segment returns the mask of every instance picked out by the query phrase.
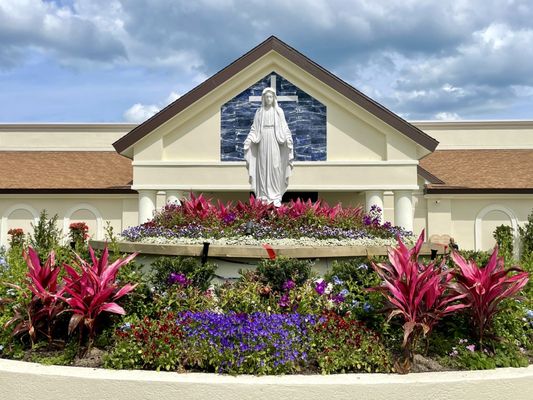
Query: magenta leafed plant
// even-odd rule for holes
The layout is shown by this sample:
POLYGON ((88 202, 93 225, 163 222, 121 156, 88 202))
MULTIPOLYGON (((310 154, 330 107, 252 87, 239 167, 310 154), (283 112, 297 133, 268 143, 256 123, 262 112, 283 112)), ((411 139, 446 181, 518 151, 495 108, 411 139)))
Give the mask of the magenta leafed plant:
MULTIPOLYGON (((63 303, 57 298, 63 293, 63 288, 59 288, 58 279, 60 268, 55 265, 55 255, 52 250, 43 266, 41 263, 38 254, 33 248, 29 247, 28 250, 23 252, 23 257, 28 267, 28 271, 27 276, 29 280, 27 286, 32 293, 32 297, 25 310, 15 309, 15 314, 13 318, 6 323, 6 327, 17 322, 12 334, 17 335, 28 333, 33 344, 39 332, 43 334, 51 341, 52 339, 52 329, 53 323, 56 317, 63 309, 63 303)), ((9 285, 15 288, 21 290, 21 288, 15 285, 9 285)))
POLYGON ((28 287, 32 292, 35 295, 43 301, 46 301, 57 294, 58 282, 58 277, 61 269, 55 265, 55 255, 54 251, 51 251, 44 265, 41 265, 38 253, 33 248, 29 247, 27 252, 23 251, 23 257, 28 267, 29 271, 27 274, 29 281, 28 287))
POLYGON ((106 312, 124 315, 125 311, 115 301, 132 291, 137 285, 127 284, 121 287, 115 281, 120 268, 130 262, 138 253, 134 253, 109 265, 109 255, 106 247, 100 259, 95 256, 93 249, 89 246, 89 251, 92 263, 87 262, 78 256, 78 262, 76 266, 80 271, 79 273, 73 266, 63 264, 68 276, 63 277, 66 284, 65 291, 71 296, 62 298, 70 307, 69 311, 73 313, 69 325, 69 335, 80 325, 88 329, 90 342, 94 337, 96 320, 101 313, 106 312))
POLYGON ((454 289, 464 296, 463 303, 469 307, 477 330, 477 335, 482 346, 484 336, 490 326, 495 315, 500 310, 499 306, 503 300, 513 297, 528 283, 528 273, 516 267, 505 270, 503 257, 498 257, 498 247, 496 246, 486 266, 481 268, 472 260, 467 261, 455 251, 450 255, 459 268, 455 274, 456 282, 454 289), (518 273, 512 275, 513 271, 518 273))
POLYGON ((414 343, 420 334, 427 335, 442 317, 457 310, 467 307, 467 304, 456 304, 457 301, 466 296, 465 294, 458 294, 450 290, 450 282, 453 277, 452 271, 443 270, 444 262, 438 267, 433 263, 425 265, 418 262, 418 257, 424 238, 423 230, 413 249, 408 249, 402 241, 398 238, 398 247, 389 249, 389 256, 390 264, 378 264, 372 263, 372 267, 383 280, 383 285, 370 289, 380 291, 388 301, 391 309, 389 319, 400 315, 403 319, 404 338, 402 346, 404 350, 404 359, 398 367, 408 373, 414 343))

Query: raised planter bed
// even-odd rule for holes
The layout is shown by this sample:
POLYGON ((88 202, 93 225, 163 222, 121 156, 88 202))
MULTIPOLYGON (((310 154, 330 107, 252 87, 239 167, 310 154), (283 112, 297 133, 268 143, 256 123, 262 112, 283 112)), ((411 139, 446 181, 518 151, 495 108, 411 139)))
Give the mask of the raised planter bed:
MULTIPOLYGON (((315 259, 313 269, 322 275, 327 271, 333 261, 340 258, 347 258, 361 256, 378 256, 387 255, 388 246, 375 246, 371 247, 359 246, 271 246, 278 256, 283 256, 292 258, 315 259)), ((244 245, 240 246, 226 245, 209 245, 208 258, 219 266, 216 273, 218 282, 228 279, 238 279, 240 269, 253 268, 260 259, 268 258, 267 250, 261 246, 244 245)), ((152 244, 135 242, 118 242, 119 251, 126 253, 140 252, 136 261, 148 266, 156 256, 180 256, 201 257, 204 247, 203 245, 152 244)), ((440 255, 444 252, 444 247, 438 244, 430 243, 424 243, 420 255, 431 255, 431 249, 436 249, 440 255)), ((92 240, 90 243, 93 248, 102 249, 107 245, 105 241, 92 240)))
MULTIPOLYGON (((271 246, 275 251, 277 255, 295 258, 305 258, 309 259, 318 258, 335 258, 365 256, 373 256, 386 255, 388 246, 375 246, 371 247, 357 246, 271 246)), ((131 253, 136 251, 146 255, 168 255, 191 256, 202 256, 203 245, 150 244, 137 242, 119 242, 119 251, 127 253, 131 253)), ((259 259, 268 257, 267 251, 261 246, 249 246, 209 245, 208 257, 235 258, 259 259)), ((431 255, 431 249, 436 249, 440 255, 444 250, 443 245, 432 243, 425 243, 422 248, 420 254, 423 255, 431 255)), ((106 245, 106 241, 92 240, 90 243, 93 248, 102 249, 106 245)))
POLYGON ((199 373, 180 374, 169 372, 110 370, 70 367, 50 366, 0 359, 0 399, 25 399, 56 400, 65 396, 79 400, 112 399, 116 400, 157 399, 161 400, 216 399, 259 399, 264 400, 275 399, 308 400, 329 398, 334 399, 351 399, 380 400, 384 399, 435 400, 461 399, 478 400, 530 400, 533 383, 533 366, 518 369, 508 368, 494 370, 455 372, 438 372, 402 375, 372 374, 355 374, 320 376, 309 375, 273 376, 228 376, 199 373))

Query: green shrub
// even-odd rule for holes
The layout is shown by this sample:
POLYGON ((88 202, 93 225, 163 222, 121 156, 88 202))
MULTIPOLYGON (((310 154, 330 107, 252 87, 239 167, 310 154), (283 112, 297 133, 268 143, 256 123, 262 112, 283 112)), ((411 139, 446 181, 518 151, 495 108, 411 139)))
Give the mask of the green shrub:
POLYGON ((216 304, 221 311, 228 312, 232 311, 248 313, 259 312, 283 313, 290 312, 297 312, 301 314, 320 314, 329 307, 335 307, 333 303, 328 303, 327 297, 318 295, 314 288, 315 284, 312 280, 307 280, 301 286, 296 286, 290 290, 278 291, 272 290, 270 286, 265 284, 258 273, 255 271, 241 271, 241 277, 238 281, 233 283, 227 282, 221 285, 216 288, 216 304))
POLYGON ((264 285, 261 281, 259 275, 254 271, 240 271, 241 277, 237 282, 226 282, 216 287, 216 299, 218 308, 225 312, 233 311, 242 313, 265 312, 272 309, 276 304, 273 296, 270 296, 270 291, 263 289, 264 285))
POLYGON ((163 291, 170 286, 169 279, 171 273, 183 274, 191 281, 193 285, 203 290, 207 290, 217 268, 217 265, 209 262, 202 264, 199 259, 191 257, 176 257, 164 256, 156 259, 151 265, 152 271, 150 277, 150 281, 157 290, 163 291))
POLYGON ((0 248, 0 345, 3 346, 3 350, 0 354, 0 356, 12 355, 14 345, 20 343, 12 337, 13 326, 5 326, 15 315, 17 306, 27 301, 30 296, 30 292, 26 286, 26 274, 28 270, 25 262, 22 257, 22 247, 15 246, 6 251, 4 247, 0 248), (24 290, 18 290, 14 287, 20 287, 24 290))
POLYGON ((370 266, 371 261, 378 262, 385 259, 382 257, 371 260, 365 257, 361 257, 347 260, 334 261, 330 271, 325 275, 325 279, 333 284, 335 291, 342 291, 344 287, 348 291, 345 301, 345 307, 349 309, 353 316, 359 320, 364 321, 367 325, 373 329, 379 329, 384 334, 388 332, 389 325, 386 321, 386 316, 379 312, 384 306, 384 302, 380 293, 373 291, 368 291, 367 289, 381 284, 381 279, 370 266))
POLYGON ((33 234, 30 235, 29 244, 32 247, 37 251, 42 263, 46 260, 50 251, 55 250, 57 253, 57 249, 62 246, 60 244, 62 237, 61 231, 57 226, 57 221, 58 217, 57 214, 48 219, 47 210, 42 210, 40 214, 38 222, 34 225, 33 222, 31 225, 33 229, 33 234))
POLYGON ((528 216, 528 220, 524 226, 519 226, 519 231, 521 246, 521 262, 529 262, 533 263, 533 212, 528 216))
POLYGON ((513 228, 509 226, 505 225, 499 225, 492 234, 495 239, 499 248, 499 254, 504 257, 506 263, 513 261, 513 250, 514 248, 513 243, 514 239, 513 232, 513 228))
POLYGON ((283 290, 283 286, 287 281, 292 280, 298 286, 303 285, 305 281, 309 279, 311 275, 311 268, 313 264, 312 260, 295 259, 284 257, 278 257, 274 259, 264 259, 259 262, 256 269, 262 282, 266 285, 270 286, 273 290, 281 292, 283 290))
POLYGON ((525 367, 529 364, 526 356, 515 346, 505 343, 500 344, 496 350, 490 351, 485 348, 482 352, 474 343, 465 339, 461 339, 457 343, 445 357, 440 358, 440 362, 445 365, 458 369, 475 370, 491 369, 503 367, 525 367))
POLYGON ((392 368, 391 358, 378 335, 370 330, 361 322, 347 316, 343 317, 331 312, 324 315, 321 321, 315 327, 313 334, 313 346, 317 363, 322 373, 328 374, 333 373, 364 372, 391 372, 392 368))
MULTIPOLYGON (((142 264, 136 263, 134 260, 120 268, 117 278, 117 283, 120 284, 127 284, 125 283, 137 284, 136 289, 127 296, 121 299, 120 300, 120 304, 125 310, 127 315, 136 315, 140 317, 151 313, 153 308, 151 299, 152 295, 146 274, 142 270, 142 264)), ((121 254, 119 253, 112 253, 110 258, 113 260, 120 258, 121 254)))
POLYGON ((115 347, 104 357, 104 364, 105 368, 124 369, 142 369, 176 371, 183 371, 183 366, 193 350, 184 344, 182 331, 176 322, 176 315, 172 312, 167 312, 152 318, 147 317, 134 319, 130 322, 125 322, 116 332, 116 340, 115 347))
POLYGON ((502 303, 502 311, 494 317, 493 334, 487 337, 482 351, 479 347, 477 339, 470 328, 471 323, 468 314, 464 312, 452 315, 443 319, 433 332, 429 348, 430 353, 438 357, 440 363, 455 369, 490 369, 498 367, 512 367, 527 366, 529 356, 533 349, 533 328, 529 317, 527 304, 520 300, 508 299, 502 303))
POLYGON ((165 311, 170 311, 176 313, 186 311, 201 311, 213 308, 216 306, 215 299, 211 290, 203 291, 196 287, 192 286, 182 287, 177 285, 169 288, 164 292, 154 292, 152 296, 151 311, 147 315, 149 316, 156 315, 165 311))

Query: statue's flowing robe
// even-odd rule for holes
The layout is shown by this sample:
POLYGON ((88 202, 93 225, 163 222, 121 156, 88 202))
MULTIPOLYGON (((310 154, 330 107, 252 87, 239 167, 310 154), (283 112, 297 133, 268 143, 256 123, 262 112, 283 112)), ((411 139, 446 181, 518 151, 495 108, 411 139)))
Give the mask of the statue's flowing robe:
POLYGON ((283 195, 287 189, 289 177, 292 171, 294 157, 292 136, 287 124, 283 110, 276 105, 267 110, 261 107, 257 110, 249 133, 245 143, 244 154, 247 165, 251 188, 257 198, 269 203, 280 204, 283 195))

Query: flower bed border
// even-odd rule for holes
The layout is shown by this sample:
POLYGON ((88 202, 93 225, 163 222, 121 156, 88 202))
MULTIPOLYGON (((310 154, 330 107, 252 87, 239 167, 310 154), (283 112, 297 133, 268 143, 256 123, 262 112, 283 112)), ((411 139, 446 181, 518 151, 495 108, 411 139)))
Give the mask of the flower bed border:
MULTIPOLYGON (((387 255, 388 246, 281 246, 271 245, 278 256, 283 256, 293 258, 303 258, 307 259, 322 258, 335 258, 365 256, 376 256, 387 255)), ((192 256, 197 257, 202 256, 203 245, 151 244, 152 243, 129 242, 118 242, 119 251, 126 253, 140 252, 141 254, 158 255, 192 256)), ((261 259, 269 257, 265 248, 261 246, 256 246, 244 245, 240 246, 228 245, 217 245, 213 244, 209 246, 208 257, 261 259)), ((439 255, 445 251, 442 245, 434 243, 424 243, 420 253, 422 255, 431 255, 431 249, 437 249, 439 255)), ((100 240, 91 240, 90 245, 96 249, 103 249, 107 242, 100 240)))
POLYGON ((404 375, 388 374, 363 374, 266 376, 260 377, 244 375, 237 377, 204 373, 184 373, 120 370, 111 370, 58 366, 48 366, 18 361, 0 359, 0 383, 3 399, 24 398, 46 400, 54 400, 66 394, 80 400, 111 398, 117 400, 131 400, 151 398, 166 399, 260 399, 264 400, 285 398, 308 400, 330 398, 340 399, 361 398, 368 400, 397 399, 421 400, 430 397, 434 400, 446 400, 454 398, 477 400, 506 399, 529 400, 533 383, 533 365, 526 368, 504 368, 495 370, 434 372, 404 375))

